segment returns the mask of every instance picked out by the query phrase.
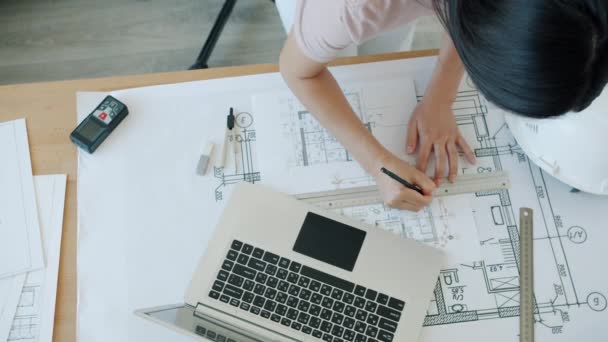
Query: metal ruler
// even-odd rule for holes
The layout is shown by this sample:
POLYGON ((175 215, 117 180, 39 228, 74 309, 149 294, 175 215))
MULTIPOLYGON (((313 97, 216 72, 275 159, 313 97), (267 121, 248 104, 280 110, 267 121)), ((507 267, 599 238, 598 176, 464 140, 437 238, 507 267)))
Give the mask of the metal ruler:
POLYGON ((520 282, 520 342, 534 342, 534 296, 533 291, 534 289, 533 274, 533 212, 531 208, 520 208, 520 266, 519 270, 520 274, 519 280, 520 282))
MULTIPOLYGON (((352 207, 380 203, 384 202, 377 186, 372 186, 358 187, 318 192, 299 194, 295 195, 296 198, 306 202, 327 209, 352 207)), ((444 182, 434 191, 433 196, 437 197, 467 193, 494 191, 508 189, 510 186, 510 180, 506 172, 492 172, 490 173, 484 173, 463 175, 459 175, 454 183, 444 182)))

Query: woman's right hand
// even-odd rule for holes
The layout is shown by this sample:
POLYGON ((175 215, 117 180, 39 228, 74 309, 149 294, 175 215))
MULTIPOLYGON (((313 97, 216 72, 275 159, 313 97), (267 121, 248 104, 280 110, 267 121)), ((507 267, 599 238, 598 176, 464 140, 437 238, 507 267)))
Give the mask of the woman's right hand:
POLYGON ((428 176, 411 165, 391 153, 379 160, 374 169, 373 175, 379 188, 385 203, 389 206, 395 208, 413 211, 419 211, 430 203, 432 199, 432 193, 436 186, 434 182, 428 176), (416 191, 408 188, 403 185, 382 172, 381 171, 382 166, 402 178, 420 187, 423 191, 424 195, 420 194, 416 191))

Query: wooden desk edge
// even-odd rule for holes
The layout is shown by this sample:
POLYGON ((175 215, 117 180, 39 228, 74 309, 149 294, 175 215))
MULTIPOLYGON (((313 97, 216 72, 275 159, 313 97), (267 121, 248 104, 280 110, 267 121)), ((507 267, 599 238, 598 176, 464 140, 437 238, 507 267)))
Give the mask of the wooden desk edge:
MULTIPOLYGON (((65 208, 58 291, 54 327, 54 341, 69 342, 76 340, 77 271, 76 266, 77 247, 76 190, 77 155, 76 149, 68 139, 69 134, 76 124, 76 91, 105 91, 154 85, 275 72, 279 71, 277 64, 255 65, 215 68, 192 71, 184 71, 115 77, 8 85, 0 86, 0 122, 16 119, 25 116, 27 121, 33 171, 35 175, 59 173, 68 174, 68 182, 65 208)), ((341 58, 331 63, 331 66, 367 63, 438 55, 438 50, 415 51, 341 58)))
MULTIPOLYGON (((250 65, 223 67, 205 69, 131 75, 86 79, 80 79, 59 81, 28 83, 5 85, 0 85, 0 92, 15 88, 22 88, 46 86, 63 87, 78 86, 79 91, 107 91, 119 89, 135 88, 145 86, 175 82, 184 82, 220 78, 242 76, 265 73, 278 72, 278 64, 257 64, 250 65), (122 85, 129 85, 126 88, 122 85)), ((432 56, 437 55, 439 50, 435 49, 412 51, 339 58, 328 64, 332 66, 336 66, 369 63, 393 60, 432 56)))

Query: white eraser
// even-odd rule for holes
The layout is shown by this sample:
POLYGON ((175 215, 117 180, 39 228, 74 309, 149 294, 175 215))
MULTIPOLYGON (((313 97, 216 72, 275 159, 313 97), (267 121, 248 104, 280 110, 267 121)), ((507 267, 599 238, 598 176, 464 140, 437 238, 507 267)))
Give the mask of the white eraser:
POLYGON ((202 155, 205 155, 210 157, 214 148, 215 144, 212 142, 206 142, 201 152, 202 155))
POLYGON ((197 167, 197 173, 202 176, 206 174, 211 156, 212 152, 213 152, 214 144, 211 142, 207 142, 203 148, 201 154, 197 167))

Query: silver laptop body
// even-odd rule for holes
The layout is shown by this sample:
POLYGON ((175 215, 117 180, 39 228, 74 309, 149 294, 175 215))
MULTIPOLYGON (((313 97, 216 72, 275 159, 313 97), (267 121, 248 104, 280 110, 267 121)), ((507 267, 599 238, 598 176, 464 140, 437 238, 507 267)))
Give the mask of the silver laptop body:
POLYGON ((348 218, 313 207, 265 187, 243 183, 236 186, 186 292, 184 304, 137 310, 138 315, 203 341, 245 342, 258 341, 417 341, 444 256, 437 250, 348 218))

